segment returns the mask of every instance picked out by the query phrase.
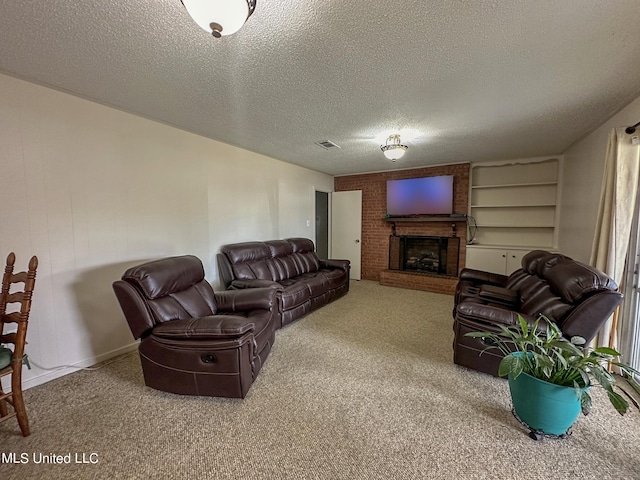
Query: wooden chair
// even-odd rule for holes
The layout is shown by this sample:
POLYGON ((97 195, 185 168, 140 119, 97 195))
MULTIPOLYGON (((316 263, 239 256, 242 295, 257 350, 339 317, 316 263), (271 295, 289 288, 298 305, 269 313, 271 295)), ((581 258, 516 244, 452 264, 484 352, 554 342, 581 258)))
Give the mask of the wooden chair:
POLYGON ((0 370, 0 378, 11 375, 11 390, 8 394, 4 392, 0 382, 0 422, 16 416, 23 436, 30 435, 29 425, 22 392, 22 373, 24 352, 29 315, 38 262, 37 256, 33 256, 30 261, 28 271, 13 273, 15 259, 15 255, 12 251, 8 256, 2 282, 2 287, 0 297, 0 343, 14 346, 10 364, 0 370), (18 324, 15 332, 5 333, 5 324, 18 324), (14 308, 7 314, 7 304, 18 304, 18 308, 14 308), (17 288, 11 286, 17 283, 25 284, 23 289, 17 288), (13 412, 9 413, 8 405, 13 408, 13 412))

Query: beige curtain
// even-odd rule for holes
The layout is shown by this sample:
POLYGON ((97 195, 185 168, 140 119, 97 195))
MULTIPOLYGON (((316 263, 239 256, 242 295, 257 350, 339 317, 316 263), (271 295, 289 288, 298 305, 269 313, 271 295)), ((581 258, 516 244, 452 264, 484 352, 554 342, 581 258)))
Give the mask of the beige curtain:
MULTIPOLYGON (((610 275, 620 286, 624 277, 625 263, 629 246, 631 229, 638 191, 638 179, 640 167, 640 146, 632 144, 631 136, 625 133, 623 127, 611 131, 609 135, 605 161, 605 169, 600 200, 600 204, 590 264, 610 275)), ((599 333, 597 340, 598 346, 608 346, 617 347, 617 332, 612 329, 612 316, 599 333)))

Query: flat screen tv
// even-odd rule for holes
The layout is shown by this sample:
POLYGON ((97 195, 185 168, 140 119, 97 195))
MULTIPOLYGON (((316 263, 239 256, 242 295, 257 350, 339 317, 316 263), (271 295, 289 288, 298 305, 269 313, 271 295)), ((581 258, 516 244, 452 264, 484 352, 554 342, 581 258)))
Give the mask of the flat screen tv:
POLYGON ((453 184, 454 176, 438 176, 387 181, 387 216, 395 216, 428 215, 453 214, 453 184))

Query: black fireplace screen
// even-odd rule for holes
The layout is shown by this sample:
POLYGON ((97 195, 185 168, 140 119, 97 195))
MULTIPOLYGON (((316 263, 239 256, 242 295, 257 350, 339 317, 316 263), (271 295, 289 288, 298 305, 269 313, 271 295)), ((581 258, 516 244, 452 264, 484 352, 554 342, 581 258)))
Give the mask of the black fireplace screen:
POLYGON ((459 249, 459 237, 398 236, 390 236, 389 269, 440 275, 457 276, 459 249))

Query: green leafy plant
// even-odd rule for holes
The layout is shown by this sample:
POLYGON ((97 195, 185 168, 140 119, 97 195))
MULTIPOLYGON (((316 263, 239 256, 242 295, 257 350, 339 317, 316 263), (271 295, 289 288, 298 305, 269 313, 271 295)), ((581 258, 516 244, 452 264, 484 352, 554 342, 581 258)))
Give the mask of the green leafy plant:
POLYGON ((488 345, 486 349, 499 349, 504 356, 499 365, 498 375, 503 376, 511 375, 514 379, 523 372, 536 378, 554 384, 574 388, 581 402, 582 413, 586 415, 591 410, 592 400, 587 387, 594 385, 593 380, 605 390, 611 403, 620 414, 626 413, 630 405, 625 398, 614 390, 616 379, 608 369, 610 365, 617 366, 633 388, 640 393, 640 386, 631 378, 633 373, 640 374, 637 370, 616 360, 621 354, 614 349, 602 346, 592 349, 585 347, 585 339, 581 337, 564 338, 558 326, 542 316, 530 325, 518 314, 518 324, 513 326, 498 325, 500 332, 468 332, 466 336, 483 339, 488 345))

